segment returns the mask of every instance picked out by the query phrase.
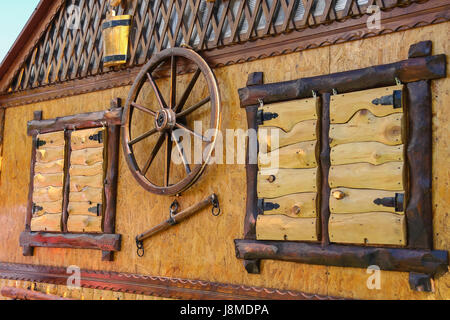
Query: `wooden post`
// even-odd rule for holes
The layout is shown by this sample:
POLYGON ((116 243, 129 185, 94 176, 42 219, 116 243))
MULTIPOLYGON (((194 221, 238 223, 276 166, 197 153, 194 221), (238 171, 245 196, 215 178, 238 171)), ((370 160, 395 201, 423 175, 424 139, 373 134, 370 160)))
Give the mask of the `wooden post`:
POLYGON ((431 90, 429 81, 419 81, 407 84, 406 88, 408 109, 408 144, 406 152, 406 158, 409 171, 409 190, 407 190, 407 203, 405 212, 407 221, 408 247, 415 249, 432 249, 433 245, 432 220, 432 138, 432 119, 431 90))
MULTIPOLYGON (((118 171, 120 132, 120 125, 108 125, 107 144, 107 165, 104 190, 106 203, 105 203, 103 232, 110 234, 115 233, 115 221, 116 205, 117 193, 118 171)), ((113 261, 114 257, 114 252, 110 251, 102 251, 102 261, 113 261)), ((111 109, 121 108, 121 99, 112 100, 111 109)))
POLYGON ((320 128, 321 132, 317 135, 321 137, 320 141, 321 145, 320 161, 321 175, 321 184, 319 197, 320 203, 321 238, 322 244, 324 246, 331 244, 329 236, 328 227, 330 215, 329 201, 331 189, 328 182, 330 166, 331 166, 330 153, 329 133, 330 127, 330 93, 326 93, 322 95, 321 122, 320 128))
MULTIPOLYGON (((25 230, 29 232, 31 231, 31 222, 33 215, 33 203, 34 181, 35 172, 36 156, 36 149, 38 132, 34 132, 32 136, 31 158, 30 177, 28 199, 28 203, 26 217, 25 226, 25 230)), ((29 245, 25 245, 27 246, 23 246, 23 256, 33 256, 35 250, 29 245)), ((42 111, 35 111, 33 119, 35 121, 41 121, 43 117, 42 111)))
MULTIPOLYGON (((256 223, 258 215, 259 215, 257 203, 257 181, 258 167, 257 163, 249 163, 252 157, 250 153, 253 148, 250 148, 251 139, 250 136, 247 140, 246 162, 247 182, 247 195, 246 214, 244 226, 244 239, 252 240, 256 240, 256 223)), ((257 120, 257 113, 259 105, 252 105, 246 107, 248 127, 249 131, 254 130, 256 133, 258 129, 257 120)), ((260 260, 244 260, 244 266, 248 273, 253 274, 260 274, 260 260)), ((247 86, 259 85, 263 84, 263 72, 256 72, 249 75, 248 79, 247 86)), ((256 159, 258 155, 253 155, 256 159)))

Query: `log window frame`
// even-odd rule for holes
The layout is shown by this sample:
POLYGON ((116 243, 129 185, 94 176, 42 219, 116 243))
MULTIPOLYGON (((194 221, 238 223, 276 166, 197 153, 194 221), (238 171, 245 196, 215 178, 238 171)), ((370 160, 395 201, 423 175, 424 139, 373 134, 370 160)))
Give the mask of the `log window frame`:
POLYGON ((410 287, 414 290, 432 290, 431 279, 440 276, 448 271, 448 252, 441 250, 433 250, 432 211, 431 187, 432 183, 432 117, 431 80, 446 78, 446 58, 444 54, 431 56, 431 41, 424 41, 410 46, 408 60, 350 71, 269 84, 264 84, 262 71, 250 74, 246 87, 239 90, 240 101, 247 114, 248 129, 258 130, 257 113, 261 102, 267 104, 290 100, 312 98, 316 93, 321 100, 320 129, 320 149, 319 170, 321 174, 320 185, 320 208, 318 208, 320 223, 319 241, 315 242, 256 240, 256 223, 258 215, 263 213, 258 209, 257 183, 258 165, 250 163, 250 149, 247 143, 247 195, 246 214, 244 224, 244 239, 235 239, 236 258, 244 260, 244 266, 248 273, 259 274, 261 269, 260 261, 265 259, 298 262, 308 264, 344 267, 365 268, 376 264, 381 270, 409 272, 410 287), (330 119, 330 98, 335 91, 341 94, 396 85, 399 79, 405 87, 406 95, 405 121, 407 130, 406 138, 405 165, 408 182, 405 191, 407 200, 405 213, 407 221, 407 244, 405 248, 377 245, 372 246, 335 244, 330 242, 328 228, 330 213, 329 203, 330 189, 328 178, 331 164, 329 139, 330 119))
POLYGON ((117 196, 118 160, 122 110, 120 98, 112 101, 110 110, 76 115, 48 120, 42 120, 42 111, 35 111, 33 120, 28 123, 28 135, 32 137, 30 180, 25 227, 25 231, 20 236, 20 245, 23 249, 23 256, 34 256, 34 247, 87 249, 102 250, 102 261, 113 261, 114 253, 121 250, 121 235, 115 233, 116 200, 117 196), (106 175, 104 180, 103 233, 77 233, 67 232, 68 207, 70 190, 69 169, 67 165, 70 154, 70 145, 66 149, 65 162, 63 194, 62 232, 31 232, 31 222, 33 215, 33 202, 34 182, 38 135, 62 131, 64 132, 66 142, 70 140, 71 133, 75 130, 94 129, 103 127, 107 130, 107 140, 105 144, 106 175))

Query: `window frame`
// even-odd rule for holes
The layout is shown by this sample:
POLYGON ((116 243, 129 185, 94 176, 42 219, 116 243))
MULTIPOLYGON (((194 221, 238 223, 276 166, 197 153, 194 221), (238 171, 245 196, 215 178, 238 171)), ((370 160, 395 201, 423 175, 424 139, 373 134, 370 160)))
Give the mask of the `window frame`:
POLYGON ((260 102, 271 103, 312 97, 316 94, 321 98, 320 161, 319 169, 321 173, 320 186, 320 208, 318 208, 321 230, 318 242, 284 241, 264 241, 256 240, 256 221, 259 214, 257 192, 257 181, 258 165, 250 163, 250 149, 247 144, 247 207, 244 225, 244 239, 235 239, 236 257, 243 260, 247 273, 260 274, 260 261, 266 259, 298 262, 309 264, 344 267, 366 268, 375 264, 383 270, 410 272, 410 283, 412 288, 417 288, 418 284, 415 280, 414 274, 425 274, 429 279, 434 276, 439 276, 448 271, 448 252, 441 250, 433 250, 431 186, 432 180, 431 164, 432 132, 431 80, 446 77, 446 55, 431 56, 431 41, 424 41, 411 46, 407 60, 394 63, 327 75, 269 84, 263 84, 263 72, 251 73, 246 87, 239 90, 241 107, 246 109, 248 125, 248 129, 258 130, 257 115, 260 102), (330 163, 329 131, 330 125, 330 96, 336 91, 340 94, 396 85, 399 79, 403 84, 406 92, 405 111, 407 132, 405 144, 406 148, 405 166, 408 183, 405 190, 407 200, 405 213, 407 221, 407 246, 403 248, 391 246, 371 246, 335 244, 330 242, 328 228, 330 213, 329 205, 330 189, 328 178, 330 163))
MULTIPOLYGON (((34 247, 63 248, 93 249, 102 251, 102 261, 113 261, 114 257, 113 253, 121 250, 121 235, 115 233, 115 225, 118 167, 118 161, 122 108, 120 98, 112 101, 111 110, 76 115, 48 120, 42 120, 42 111, 34 112, 34 120, 28 123, 28 135, 32 137, 31 163, 27 213, 26 215, 25 230, 20 237, 20 245, 23 249, 23 256, 34 256, 34 247), (64 131, 66 143, 70 141, 70 135, 75 130, 94 129, 104 127, 107 131, 107 139, 104 143, 106 172, 103 191, 104 195, 103 212, 103 233, 77 233, 67 232, 68 209, 70 190, 70 183, 69 168, 65 165, 63 195, 62 232, 31 232, 31 222, 33 215, 33 199, 35 170, 38 135, 60 131, 64 131)), ((65 164, 70 158, 70 144, 65 150, 69 150, 65 155, 65 164)))

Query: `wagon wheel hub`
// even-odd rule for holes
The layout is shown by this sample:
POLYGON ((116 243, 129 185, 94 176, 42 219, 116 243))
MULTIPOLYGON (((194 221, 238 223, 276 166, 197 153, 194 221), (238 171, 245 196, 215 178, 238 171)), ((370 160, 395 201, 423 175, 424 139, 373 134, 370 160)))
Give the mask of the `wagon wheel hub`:
POLYGON ((155 119, 155 126, 157 130, 161 132, 164 131, 171 130, 175 127, 176 123, 176 116, 175 112, 171 109, 166 108, 157 112, 155 119))

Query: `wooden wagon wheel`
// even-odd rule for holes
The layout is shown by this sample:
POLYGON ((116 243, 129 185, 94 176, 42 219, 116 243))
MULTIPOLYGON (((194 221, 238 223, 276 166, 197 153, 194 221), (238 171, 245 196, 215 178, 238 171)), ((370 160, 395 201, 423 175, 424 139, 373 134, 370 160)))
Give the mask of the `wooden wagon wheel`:
POLYGON ((171 48, 154 55, 150 61, 144 66, 138 75, 131 89, 126 103, 122 121, 122 140, 127 163, 135 179, 147 190, 156 194, 172 196, 180 193, 192 186, 202 174, 213 152, 221 120, 220 97, 217 82, 214 74, 206 62, 195 51, 185 48, 171 48), (202 163, 191 164, 186 160, 183 147, 174 134, 174 130, 181 130, 195 139, 201 139, 203 151, 202 163), (196 132, 186 124, 186 117, 194 117, 196 110, 205 109, 209 103, 210 121, 208 130, 214 130, 214 134, 209 138, 203 136, 201 132, 196 132), (177 63, 181 60, 195 66, 195 72, 183 94, 177 97, 177 63), (154 73, 157 68, 166 63, 170 65, 170 92, 167 103, 155 81, 154 73), (184 177, 175 183, 170 184, 170 172, 172 155, 174 143, 182 160, 185 172, 184 177), (187 102, 201 74, 204 76, 209 95, 197 102, 187 107, 187 102), (132 136, 134 117, 138 117, 140 113, 149 115, 154 127, 137 136, 132 136), (142 88, 146 81, 150 83, 157 102, 157 106, 143 105, 137 103, 142 88), (136 159, 135 146, 151 137, 156 142, 144 151, 147 160, 139 166, 136 159), (164 153, 164 164, 159 167, 152 164, 160 151, 164 153), (163 185, 158 185, 148 178, 163 175, 163 185))

